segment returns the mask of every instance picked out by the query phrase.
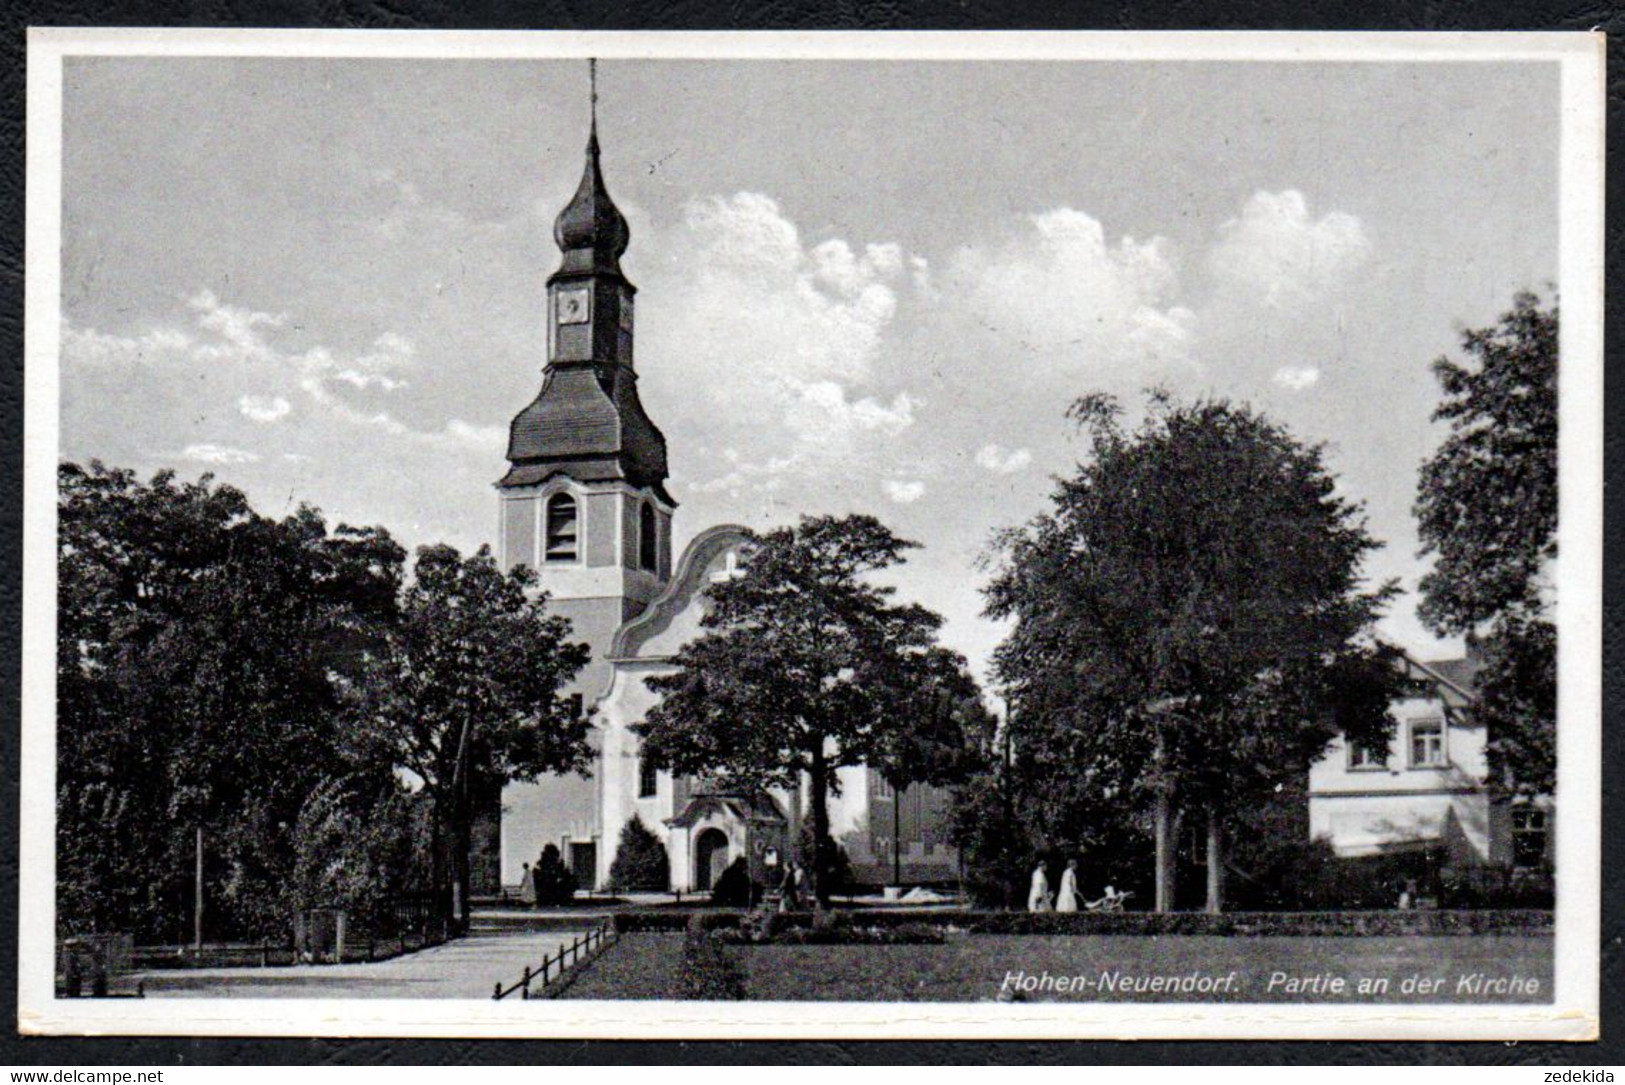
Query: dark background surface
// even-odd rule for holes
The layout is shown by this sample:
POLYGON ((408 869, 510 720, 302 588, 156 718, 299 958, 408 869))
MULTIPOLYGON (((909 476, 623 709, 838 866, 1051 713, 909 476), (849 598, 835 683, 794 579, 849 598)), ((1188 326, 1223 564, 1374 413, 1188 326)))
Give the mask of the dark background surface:
MULTIPOLYGON (((296 1039, 24 1038, 16 1036, 17 907, 23 396, 22 353, 26 26, 330 27, 360 29, 989 29, 1602 30, 1608 32, 1608 206, 1614 212, 1620 185, 1621 49, 1625 47, 1625 14, 1611 4, 1298 0, 1194 2, 1190 0, 1148 0, 1114 4, 973 0, 904 3, 893 0, 673 0, 658 4, 628 0, 393 0, 365 3, 355 0, 43 0, 5 5, 0 44, 0 364, 0 463, 5 465, 0 521, 0 617, 4 622, 0 663, 0 840, 0 1027, 6 1031, 0 1062, 30 1065, 394 1064, 788 1063, 792 1064, 951 1063, 1004 1065, 1098 1063, 1222 1064, 1429 1063, 1444 1065, 1616 1066, 1625 1064, 1625 834, 1608 831, 1625 825, 1620 779, 1625 773, 1625 748, 1616 718, 1621 690, 1619 671, 1621 492, 1605 492, 1602 946, 1602 1040, 1595 1044, 1463 1044, 1187 1042, 800 1042, 412 1041, 296 1039)), ((1624 461, 1617 418, 1625 407, 1625 388, 1612 381, 1606 389, 1605 474, 1615 475, 1624 461)), ((1618 296, 1619 225, 1608 215, 1608 312, 1618 296)), ((1607 357, 1616 357, 1621 335, 1611 320, 1606 335, 1607 357)))

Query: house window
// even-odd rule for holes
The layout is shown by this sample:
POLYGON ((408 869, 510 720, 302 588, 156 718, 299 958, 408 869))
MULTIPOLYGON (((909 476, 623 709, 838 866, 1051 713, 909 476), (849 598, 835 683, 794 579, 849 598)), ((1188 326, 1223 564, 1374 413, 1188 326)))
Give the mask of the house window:
POLYGON ((1388 753, 1387 748, 1350 740, 1348 746, 1348 769, 1353 770, 1368 770, 1383 769, 1387 767, 1388 753))
POLYGON ((654 760, 646 755, 640 755, 639 760, 638 787, 638 798, 645 799, 655 797, 658 789, 658 767, 654 760))
POLYGON ((652 571, 657 569, 657 543, 656 516, 651 505, 645 503, 640 506, 639 523, 639 564, 642 569, 652 571))
POLYGON ((1513 866, 1521 868, 1539 867, 1544 863, 1547 850, 1548 824, 1546 811, 1531 807, 1520 807, 1513 810, 1511 815, 1512 827, 1512 850, 1513 866))
POLYGON ((893 786, 882 776, 876 773, 875 780, 874 795, 877 800, 888 801, 895 797, 893 786))
POLYGON ((562 562, 573 562, 577 560, 578 510, 575 498, 568 494, 557 494, 547 502, 545 561, 549 563, 562 562))
POLYGON ((1410 762, 1412 768, 1428 768, 1441 767, 1446 764, 1444 729, 1442 720, 1417 720, 1411 724, 1410 741, 1410 762))

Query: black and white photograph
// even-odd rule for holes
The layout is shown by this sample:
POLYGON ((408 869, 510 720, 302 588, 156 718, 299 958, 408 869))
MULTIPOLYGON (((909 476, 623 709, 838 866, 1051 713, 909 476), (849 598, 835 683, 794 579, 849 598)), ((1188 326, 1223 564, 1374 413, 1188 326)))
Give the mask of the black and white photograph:
POLYGON ((1597 1035, 1602 516, 1602 46, 1592 34, 734 34, 35 30, 30 55, 20 1031, 35 1033, 607 1037, 1593 1039, 1597 1035))

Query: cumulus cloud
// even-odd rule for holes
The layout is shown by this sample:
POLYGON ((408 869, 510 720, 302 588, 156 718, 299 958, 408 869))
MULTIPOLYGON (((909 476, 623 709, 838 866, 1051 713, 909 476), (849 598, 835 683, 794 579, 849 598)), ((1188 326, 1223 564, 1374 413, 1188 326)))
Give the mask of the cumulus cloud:
POLYGON ((1219 239, 1208 254, 1208 271, 1222 288, 1256 297, 1264 306, 1274 309, 1292 310, 1304 307, 1340 284, 1365 261, 1371 246, 1357 217, 1337 210, 1314 219, 1302 192, 1290 189, 1276 193, 1258 191, 1248 200, 1237 217, 1220 226, 1219 239))
POLYGON ((727 471, 700 482, 704 490, 775 489, 786 476, 838 470, 864 457, 864 450, 898 436, 914 424, 919 399, 889 384, 882 360, 881 341, 896 316, 899 291, 917 264, 893 243, 854 245, 837 237, 810 244, 776 201, 761 194, 743 192, 689 203, 682 227, 669 241, 680 275, 653 292, 644 318, 663 327, 659 344, 672 343, 670 351, 640 365, 651 401, 670 398, 710 403, 705 436, 735 449, 727 471))
MULTIPOLYGON (((368 428, 430 447, 499 455, 506 441, 506 429, 452 418, 436 430, 412 427, 378 404, 377 399, 410 386, 401 375, 415 364, 417 349, 409 338, 389 330, 377 336, 366 349, 347 354, 319 344, 301 351, 283 348, 273 336, 290 327, 289 316, 228 303, 209 290, 199 290, 186 300, 193 324, 186 328, 164 327, 131 336, 113 335, 65 324, 62 339, 66 394, 70 396, 86 382, 122 385, 120 371, 143 366, 145 386, 155 399, 181 402, 193 421, 237 417, 268 425, 290 417, 295 407, 287 395, 237 389, 284 380, 292 394, 303 393, 317 409, 317 426, 339 423, 368 428), (209 407, 208 393, 225 393, 227 406, 209 407), (75 384, 71 375, 83 372, 85 380, 75 384)), ((244 464, 260 458, 214 439, 188 445, 180 455, 187 460, 220 464, 244 464)))
POLYGON ((1278 368, 1273 378, 1274 382, 1293 391, 1303 391, 1319 381, 1320 372, 1317 368, 1310 366, 1289 365, 1278 368))
POLYGON ((291 403, 281 396, 267 396, 246 394, 239 397, 238 402, 239 413, 251 420, 262 423, 273 423, 288 415, 291 410, 291 403))
POLYGON ((1025 448, 1007 451, 996 443, 990 443, 980 448, 976 454, 975 461, 978 465, 992 472, 1002 474, 1010 474, 1021 470, 1030 464, 1032 459, 1031 453, 1025 448))
POLYGON ((918 500, 924 495, 926 488, 923 481, 915 480, 906 480, 888 479, 883 482, 883 487, 888 497, 895 502, 903 504, 913 503, 918 500))
POLYGON ((257 453, 210 443, 200 443, 187 446, 180 454, 181 458, 194 462, 221 465, 233 465, 257 462, 261 458, 257 453))
POLYGON ((1143 243, 1126 236, 1111 244, 1100 221, 1083 212, 1064 207, 1029 217, 1026 230, 992 251, 968 246, 956 253, 937 295, 941 305, 963 309, 1007 348, 1054 357, 1087 374, 1115 371, 1142 372, 1149 368, 1188 363, 1195 315, 1175 302, 1179 270, 1169 242, 1159 236, 1143 243))

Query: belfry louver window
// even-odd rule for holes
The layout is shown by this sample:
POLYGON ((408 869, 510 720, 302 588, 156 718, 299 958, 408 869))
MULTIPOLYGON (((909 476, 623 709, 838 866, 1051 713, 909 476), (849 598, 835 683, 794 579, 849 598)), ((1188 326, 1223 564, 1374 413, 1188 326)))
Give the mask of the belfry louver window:
POLYGON ((568 494, 557 494, 548 501, 546 509, 546 544, 545 559, 548 563, 577 561, 578 512, 576 500, 568 494))
POLYGON ((656 518, 653 508, 645 502, 640 508, 639 521, 639 563, 641 568, 648 571, 655 571, 657 567, 657 541, 656 518))

